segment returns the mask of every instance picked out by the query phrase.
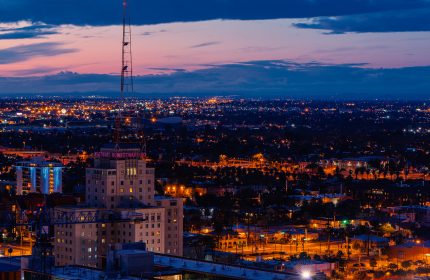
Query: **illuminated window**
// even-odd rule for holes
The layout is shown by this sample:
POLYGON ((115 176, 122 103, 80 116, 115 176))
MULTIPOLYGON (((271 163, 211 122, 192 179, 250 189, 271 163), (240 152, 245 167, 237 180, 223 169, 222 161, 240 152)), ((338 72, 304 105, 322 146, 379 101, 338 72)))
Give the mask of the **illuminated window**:
POLYGON ((137 174, 137 168, 135 167, 129 167, 131 168, 127 168, 126 171, 127 175, 130 176, 136 176, 137 174))

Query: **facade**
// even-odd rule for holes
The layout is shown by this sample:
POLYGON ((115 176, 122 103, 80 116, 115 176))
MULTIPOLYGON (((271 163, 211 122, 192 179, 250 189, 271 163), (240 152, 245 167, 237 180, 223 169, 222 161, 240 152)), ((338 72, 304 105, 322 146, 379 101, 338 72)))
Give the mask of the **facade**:
MULTIPOLYGON (((183 256, 183 200, 179 198, 159 197, 157 196, 155 199, 157 207, 162 207, 165 211, 165 218, 163 222, 165 231, 165 253, 178 256, 183 256)), ((150 246, 150 244, 147 245, 150 246)))
POLYGON ((95 156, 94 168, 88 168, 86 171, 86 200, 88 205, 95 207, 101 207, 111 209, 119 207, 128 207, 133 208, 145 206, 154 206, 154 169, 146 167, 146 163, 139 149, 131 147, 129 148, 125 147, 119 150, 109 146, 100 150, 95 156))
POLYGON ((412 205, 408 206, 387 207, 384 211, 388 212, 391 217, 396 217, 396 218, 410 222, 415 222, 420 224, 421 225, 426 226, 430 226, 430 206, 415 205, 412 205))
MULTIPOLYGON (((54 249, 55 265, 72 265, 77 264, 92 267, 96 267, 98 263, 98 254, 99 242, 97 234, 99 225, 97 224, 68 224, 63 225, 56 225, 54 228, 55 232, 54 233, 55 238, 54 243, 54 249)), ((60 210, 68 212, 78 214, 79 212, 83 213, 89 210, 94 210, 91 208, 83 208, 60 208, 60 210)), ((103 229, 106 225, 100 225, 103 229)))
POLYGON ((45 161, 41 158, 34 158, 29 161, 18 162, 15 166, 16 172, 16 191, 17 195, 21 195, 31 193, 40 193, 45 194, 58 193, 62 193, 62 173, 63 165, 59 163, 45 161))
POLYGON ((127 145, 114 146, 110 145, 101 149, 95 156, 94 167, 86 170, 86 208, 62 208, 61 211, 75 211, 74 213, 90 209, 95 210, 111 210, 123 217, 140 217, 139 221, 113 221, 109 223, 87 224, 79 224, 55 226, 55 238, 54 253, 57 265, 83 265, 93 267, 103 267, 107 248, 110 244, 144 242, 148 251, 181 256, 183 249, 183 204, 180 198, 154 197, 154 169, 146 167, 144 156, 138 147, 127 145))

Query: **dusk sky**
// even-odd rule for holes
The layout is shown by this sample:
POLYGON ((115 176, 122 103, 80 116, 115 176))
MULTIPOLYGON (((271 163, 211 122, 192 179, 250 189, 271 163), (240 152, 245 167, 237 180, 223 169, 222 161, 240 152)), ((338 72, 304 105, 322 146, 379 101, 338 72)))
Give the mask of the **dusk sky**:
MULTIPOLYGON (((193 92, 216 92, 215 87, 222 88, 222 93, 247 91, 251 80, 259 79, 258 87, 269 92, 304 93, 310 89, 307 83, 322 84, 321 92, 353 93, 349 88, 357 88, 357 82, 364 88, 370 78, 374 93, 387 94, 396 89, 396 94, 403 94, 390 81, 400 81, 405 94, 417 94, 425 97, 430 91, 430 0, 268 0, 264 1, 240 0, 156 0, 129 0, 133 30, 133 53, 135 75, 151 75, 137 78, 136 91, 168 93, 193 92), (342 78, 343 83, 327 82, 327 71, 342 78), (233 66, 236 74, 227 77, 221 73, 233 66), (404 76, 404 72, 413 73, 413 81, 404 76)), ((0 93, 86 92, 115 91, 116 80, 109 75, 119 75, 121 44, 121 0, 0 0, 0 93), (57 79, 68 82, 69 86, 62 88, 57 79)), ((314 86, 311 93, 318 93, 314 86)))

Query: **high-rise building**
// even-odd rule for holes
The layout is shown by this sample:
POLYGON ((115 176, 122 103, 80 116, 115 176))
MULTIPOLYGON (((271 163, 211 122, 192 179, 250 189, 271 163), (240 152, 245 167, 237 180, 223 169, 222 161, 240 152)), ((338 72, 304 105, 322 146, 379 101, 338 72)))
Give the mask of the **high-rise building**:
POLYGON ((79 211, 98 210, 111 210, 123 217, 140 217, 139 222, 117 222, 93 224, 78 224, 55 226, 55 238, 54 249, 55 261, 57 265, 65 265, 72 264, 99 267, 103 267, 107 246, 111 244, 122 243, 144 242, 148 251, 182 256, 183 246, 183 208, 182 199, 154 196, 154 169, 146 166, 144 155, 136 144, 108 144, 95 154, 94 167, 86 169, 86 202, 85 207, 61 208, 62 211, 77 213, 79 211))
POLYGON ((86 200, 90 206, 107 208, 112 209, 119 207, 125 207, 134 208, 144 206, 155 206, 154 195, 154 168, 146 168, 146 163, 142 153, 137 145, 129 144, 109 144, 95 154, 94 167, 86 169, 86 200))
POLYGON ((15 164, 16 174, 16 193, 19 195, 30 193, 40 193, 45 194, 58 193, 62 193, 62 173, 63 165, 55 162, 48 162, 40 158, 34 158, 29 161, 23 161, 15 164))

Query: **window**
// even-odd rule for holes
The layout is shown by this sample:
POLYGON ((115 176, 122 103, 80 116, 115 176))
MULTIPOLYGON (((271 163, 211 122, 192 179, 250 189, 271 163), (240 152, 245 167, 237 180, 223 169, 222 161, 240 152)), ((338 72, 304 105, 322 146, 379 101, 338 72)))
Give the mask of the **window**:
POLYGON ((135 167, 130 167, 129 169, 128 167, 126 171, 128 176, 136 176, 137 174, 137 168, 135 167))

